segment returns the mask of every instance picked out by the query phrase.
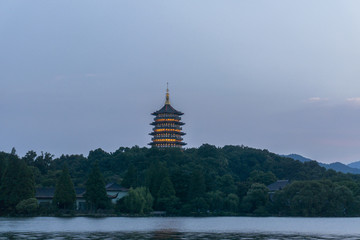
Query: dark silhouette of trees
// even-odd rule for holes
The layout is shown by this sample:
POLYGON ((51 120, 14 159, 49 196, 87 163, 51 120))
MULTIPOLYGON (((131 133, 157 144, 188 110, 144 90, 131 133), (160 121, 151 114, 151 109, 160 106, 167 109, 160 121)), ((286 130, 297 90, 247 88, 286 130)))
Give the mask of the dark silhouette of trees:
POLYGON ((86 189, 85 198, 90 209, 90 210, 95 211, 99 209, 105 209, 110 207, 110 201, 107 195, 104 179, 102 175, 97 162, 95 162, 95 163, 90 174, 86 183, 86 189))
POLYGON ((68 168, 65 164, 62 171, 62 172, 57 182, 56 186, 53 200, 53 204, 59 209, 67 209, 72 210, 74 207, 76 199, 76 195, 75 191, 74 186, 69 173, 68 168))
MULTIPOLYGON (((241 146, 225 146, 221 148, 206 143, 199 148, 177 149, 163 149, 139 147, 121 147, 111 154, 101 149, 92 150, 87 157, 80 155, 63 155, 54 159, 50 153, 42 153, 38 156, 36 152, 30 150, 20 161, 14 149, 13 154, 0 152, 0 206, 2 213, 15 211, 17 204, 33 196, 34 176, 38 187, 54 187, 57 179, 64 178, 63 165, 67 165, 75 187, 86 187, 86 198, 88 205, 92 211, 102 208, 107 208, 111 205, 105 189, 105 183, 115 182, 132 189, 127 197, 120 200, 117 206, 117 211, 138 214, 149 212, 151 208, 157 211, 165 211, 170 214, 193 215, 235 215, 239 214, 254 215, 313 216, 358 216, 360 207, 360 175, 339 173, 319 166, 316 162, 301 162, 272 153, 268 151, 241 146), (270 196, 266 186, 277 180, 289 180, 291 184, 270 196)), ((57 193, 55 199, 58 203, 62 202, 61 208, 70 206, 66 202, 57 200, 61 197, 65 197, 68 193, 57 193)), ((25 206, 33 206, 30 200, 19 205, 23 210, 25 206)), ((58 185, 58 189, 72 188, 58 185)))
POLYGON ((23 160, 19 159, 17 155, 11 154, 8 157, 8 163, 3 175, 0 188, 0 205, 2 212, 15 212, 15 208, 17 204, 23 200, 35 197, 35 188, 33 174, 32 172, 23 160))

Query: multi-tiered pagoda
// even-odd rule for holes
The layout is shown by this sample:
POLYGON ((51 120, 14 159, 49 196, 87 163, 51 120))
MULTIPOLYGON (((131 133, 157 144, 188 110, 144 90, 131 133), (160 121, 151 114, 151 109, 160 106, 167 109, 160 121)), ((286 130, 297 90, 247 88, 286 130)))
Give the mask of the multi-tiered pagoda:
POLYGON ((168 88, 167 88, 165 105, 159 110, 151 114, 155 116, 155 118, 151 125, 154 125, 153 132, 149 134, 153 136, 152 141, 149 145, 155 146, 159 148, 181 148, 187 143, 182 142, 183 138, 181 137, 186 134, 182 132, 182 128, 181 126, 185 124, 179 120, 181 120, 180 116, 184 114, 183 113, 174 109, 170 104, 169 96, 169 92, 168 88))

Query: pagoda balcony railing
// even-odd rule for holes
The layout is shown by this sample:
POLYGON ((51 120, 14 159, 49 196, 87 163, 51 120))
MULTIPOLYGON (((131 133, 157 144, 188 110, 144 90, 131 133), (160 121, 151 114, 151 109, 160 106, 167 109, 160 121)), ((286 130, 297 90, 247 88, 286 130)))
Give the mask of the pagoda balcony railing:
POLYGON ((181 145, 183 146, 188 144, 183 142, 177 141, 172 142, 166 141, 159 141, 157 142, 152 142, 148 144, 151 145, 162 145, 173 144, 174 146, 177 145, 181 145))
POLYGON ((165 120, 163 121, 158 121, 150 123, 150 125, 154 125, 155 126, 161 124, 168 124, 181 125, 185 125, 185 123, 177 121, 171 121, 165 120))
POLYGON ((181 117, 174 115, 166 115, 164 116, 156 116, 154 119, 155 121, 159 119, 170 119, 181 120, 181 117))
POLYGON ((182 118, 177 115, 173 114, 160 114, 156 116, 155 119, 158 118, 169 118, 180 119, 182 118))
POLYGON ((152 140, 165 139, 163 140, 168 139, 174 139, 182 141, 184 139, 181 137, 177 137, 163 136, 155 136, 150 140, 152 140))
POLYGON ((169 129, 173 129, 182 130, 182 127, 176 126, 157 126, 153 128, 153 131, 161 129, 163 129, 165 130, 163 131, 167 131, 164 129, 169 129))

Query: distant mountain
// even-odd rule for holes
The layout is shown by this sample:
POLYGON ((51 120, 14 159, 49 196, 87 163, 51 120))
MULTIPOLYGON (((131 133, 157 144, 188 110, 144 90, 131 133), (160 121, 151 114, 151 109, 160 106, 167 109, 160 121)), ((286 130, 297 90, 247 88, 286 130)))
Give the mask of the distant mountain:
POLYGON ((341 172, 346 173, 360 174, 360 169, 356 168, 349 167, 349 166, 339 162, 334 162, 336 163, 326 164, 319 163, 319 165, 326 168, 327 169, 333 169, 333 170, 341 172))
POLYGON ((355 162, 348 164, 348 166, 353 168, 360 169, 360 161, 356 161, 358 162, 355 162))
MULTIPOLYGON (((359 162, 355 162, 348 165, 342 164, 344 163, 337 162, 329 164, 322 163, 318 162, 319 165, 327 169, 332 169, 339 172, 346 173, 360 174, 360 160, 359 162), (356 167, 353 166, 358 166, 356 167)), ((281 156, 287 157, 303 162, 312 161, 316 161, 297 154, 290 154, 288 155, 283 155, 281 156)))
POLYGON ((280 155, 282 156, 291 158, 295 160, 297 160, 301 162, 303 162, 314 161, 314 160, 307 158, 297 154, 291 154, 287 155, 280 155))

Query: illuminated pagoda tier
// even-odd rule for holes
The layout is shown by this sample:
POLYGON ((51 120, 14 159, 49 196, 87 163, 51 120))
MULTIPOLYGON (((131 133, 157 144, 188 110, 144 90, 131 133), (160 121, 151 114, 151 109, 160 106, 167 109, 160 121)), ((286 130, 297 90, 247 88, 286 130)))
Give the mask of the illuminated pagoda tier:
POLYGON ((152 142, 148 144, 160 148, 183 148, 181 147, 187 144, 181 141, 184 139, 181 137, 186 134, 182 132, 182 128, 181 126, 185 124, 179 120, 181 120, 180 116, 184 114, 183 113, 174 109, 170 104, 169 96, 169 92, 168 88, 167 88, 165 105, 159 110, 151 114, 155 116, 154 121, 150 124, 154 126, 153 132, 149 134, 153 136, 152 142))

